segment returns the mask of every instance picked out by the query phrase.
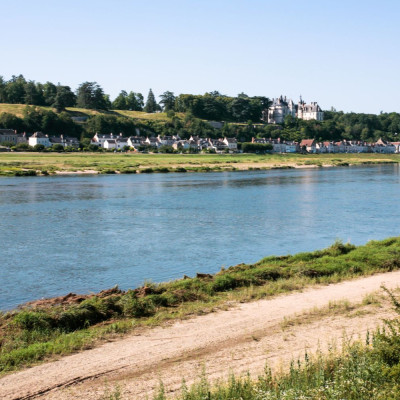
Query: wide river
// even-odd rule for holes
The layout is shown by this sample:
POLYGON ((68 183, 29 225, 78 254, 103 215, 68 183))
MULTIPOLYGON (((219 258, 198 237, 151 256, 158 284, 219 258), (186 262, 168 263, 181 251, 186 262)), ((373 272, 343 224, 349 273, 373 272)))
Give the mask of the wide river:
POLYGON ((16 178, 0 178, 0 309, 6 310, 33 299, 62 295, 72 292, 83 293, 94 292, 117 285, 124 289, 137 287, 146 280, 157 282, 180 278, 185 274, 192 277, 196 272, 215 273, 221 268, 243 262, 251 263, 269 255, 279 255, 319 249, 329 246, 337 239, 362 245, 370 240, 399 235, 400 211, 400 165, 382 165, 377 166, 216 173, 67 176, 16 178))

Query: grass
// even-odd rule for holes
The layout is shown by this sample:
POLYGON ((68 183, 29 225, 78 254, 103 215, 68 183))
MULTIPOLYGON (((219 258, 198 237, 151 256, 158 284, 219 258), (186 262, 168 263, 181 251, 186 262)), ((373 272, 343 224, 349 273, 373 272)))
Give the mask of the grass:
POLYGON ((287 317, 284 318, 281 324, 282 331, 283 331, 290 327, 307 324, 325 317, 331 317, 341 315, 349 318, 373 312, 370 307, 369 309, 368 306, 381 307, 384 299, 383 295, 379 293, 371 293, 366 295, 362 301, 358 303, 352 303, 345 299, 337 301, 330 301, 327 306, 319 307, 315 307, 302 313, 287 317))
POLYGON ((277 154, 265 155, 243 154, 213 154, 185 155, 175 154, 91 153, 0 153, 0 176, 12 176, 27 170, 32 170, 39 174, 53 174, 57 171, 70 172, 93 170, 99 173, 109 173, 174 172, 198 172, 244 170, 255 170, 312 166, 336 166, 390 163, 396 163, 400 162, 400 156, 396 154, 387 155, 373 154, 341 154, 341 158, 337 160, 337 155, 331 154, 308 155, 294 154, 277 154))
POLYGON ((301 289, 313 285, 332 283, 361 276, 365 276, 380 272, 391 271, 400 268, 400 237, 377 241, 372 241, 363 246, 356 247, 350 244, 335 243, 329 248, 313 252, 279 257, 268 257, 254 264, 241 264, 224 269, 214 275, 204 275, 158 284, 147 283, 142 287, 124 292, 114 289, 105 294, 86 296, 80 302, 68 303, 45 303, 27 306, 11 312, 0 314, 0 373, 15 370, 27 365, 31 365, 53 356, 66 354, 93 346, 100 340, 125 333, 141 326, 154 326, 171 320, 209 312, 219 308, 228 308, 232 302, 249 301, 301 289))
MULTIPOLYGON (((99 114, 108 115, 120 115, 128 117, 134 119, 142 120, 161 121, 170 121, 170 118, 168 118, 166 113, 147 113, 139 111, 118 110, 102 111, 93 110, 73 107, 69 107, 65 109, 71 117, 82 117, 95 115, 99 114)), ((26 106, 25 104, 12 104, 0 103, 0 113, 4 112, 13 114, 19 117, 23 117, 23 111, 26 106)), ((51 110, 56 112, 56 109, 50 107, 44 106, 33 106, 45 110, 51 110)), ((176 117, 183 118, 184 114, 182 113, 175 113, 176 117)))

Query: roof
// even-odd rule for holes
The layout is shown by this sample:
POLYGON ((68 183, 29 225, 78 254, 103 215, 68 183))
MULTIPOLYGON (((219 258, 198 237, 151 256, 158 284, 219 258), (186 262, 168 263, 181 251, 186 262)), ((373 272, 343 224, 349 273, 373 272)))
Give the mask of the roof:
POLYGON ((300 146, 313 146, 311 145, 315 144, 315 140, 313 139, 303 139, 300 144, 300 146))
POLYGON ((41 132, 36 132, 30 137, 37 138, 47 138, 47 136, 41 132))

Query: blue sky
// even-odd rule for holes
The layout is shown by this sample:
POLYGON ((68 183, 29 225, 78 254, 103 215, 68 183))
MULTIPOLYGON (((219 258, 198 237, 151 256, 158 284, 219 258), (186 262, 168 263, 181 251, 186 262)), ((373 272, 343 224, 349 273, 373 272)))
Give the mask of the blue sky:
POLYGON ((282 94, 297 100, 301 93, 305 101, 318 101, 324 110, 333 106, 338 110, 373 113, 400 111, 400 50, 400 1, 390 0, 373 1, 361 0, 314 1, 226 0, 115 1, 71 0, 67 2, 44 0, 0 0, 0 9, 2 17, 2 33, 0 37, 0 74, 7 80, 13 75, 23 74, 26 78, 41 82, 49 81, 70 85, 74 90, 83 81, 97 81, 113 99, 121 89, 141 92, 146 96, 150 87, 158 95, 167 90, 179 93, 201 94, 215 90, 228 95, 236 95, 241 92, 272 97, 282 94))

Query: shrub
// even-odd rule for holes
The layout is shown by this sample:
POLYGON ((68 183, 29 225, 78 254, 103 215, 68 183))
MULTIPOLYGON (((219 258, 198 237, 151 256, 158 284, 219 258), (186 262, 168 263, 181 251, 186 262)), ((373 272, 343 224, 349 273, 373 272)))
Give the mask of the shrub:
POLYGON ((14 317, 14 323, 22 329, 30 331, 47 331, 51 330, 54 325, 54 320, 47 314, 43 312, 23 311, 19 313, 14 317))

